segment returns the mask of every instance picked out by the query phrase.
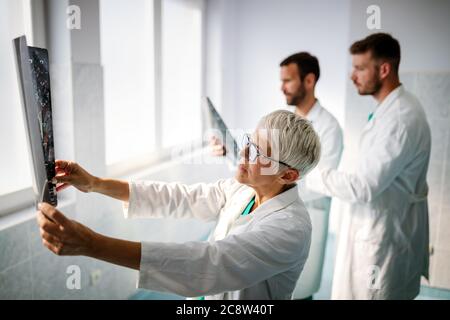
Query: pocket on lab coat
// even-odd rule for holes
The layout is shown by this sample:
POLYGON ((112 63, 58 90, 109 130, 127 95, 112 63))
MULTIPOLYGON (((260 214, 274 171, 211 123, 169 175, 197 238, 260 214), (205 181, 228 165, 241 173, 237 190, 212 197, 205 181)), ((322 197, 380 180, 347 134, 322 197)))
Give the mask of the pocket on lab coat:
POLYGON ((353 288, 358 292, 355 292, 358 299, 409 299, 413 296, 411 287, 414 287, 415 279, 417 277, 411 269, 411 253, 407 248, 392 241, 382 241, 377 243, 370 239, 369 241, 359 240, 354 240, 353 249, 351 275, 354 284, 353 288))
POLYGON ((358 215, 353 217, 353 222, 352 229, 353 227, 354 237, 355 241, 362 241, 370 243, 379 245, 387 241, 391 241, 392 227, 390 220, 389 213, 385 211, 363 210, 359 212, 358 211, 358 215))

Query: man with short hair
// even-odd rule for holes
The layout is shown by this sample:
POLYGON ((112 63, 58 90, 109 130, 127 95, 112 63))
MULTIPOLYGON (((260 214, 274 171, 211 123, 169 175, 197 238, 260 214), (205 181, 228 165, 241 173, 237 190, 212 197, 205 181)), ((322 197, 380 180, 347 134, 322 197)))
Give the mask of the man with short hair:
MULTIPOLYGON (((343 148, 343 136, 342 131, 335 117, 322 106, 315 95, 315 88, 320 76, 320 69, 318 59, 314 56, 307 52, 299 52, 284 59, 280 64, 281 90, 285 96, 287 105, 296 107, 294 112, 310 121, 320 138, 322 146, 320 165, 325 167, 336 168, 339 163, 343 148)), ((306 189, 304 181, 300 180, 303 186, 300 190, 302 201, 309 202, 309 206, 324 210, 329 210, 330 198, 319 193, 306 189)))
MULTIPOLYGON (((343 149, 343 134, 338 122, 332 114, 322 107, 315 95, 315 88, 320 76, 319 60, 308 52, 299 52, 284 59, 280 64, 281 90, 285 96, 287 105, 296 107, 294 112, 310 121, 320 139, 322 147, 320 162, 320 166, 337 169, 343 149)), ((325 252, 326 237, 328 230, 328 221, 331 202, 331 198, 325 194, 308 189, 307 184, 308 176, 299 181, 299 193, 306 206, 311 217, 314 231, 311 246, 311 252, 294 292, 294 299, 306 299, 311 298, 313 294, 319 290, 325 252)))
POLYGON ((350 47, 353 69, 351 78, 360 95, 372 95, 378 102, 375 112, 368 117, 368 121, 362 132, 358 154, 359 158, 354 172, 343 172, 332 168, 320 167, 312 173, 308 180, 308 187, 350 203, 349 212, 343 214, 337 252, 332 294, 332 299, 414 299, 419 293, 421 275, 428 276, 429 257, 428 252, 428 213, 426 176, 429 162, 431 141, 430 129, 423 108, 417 99, 404 88, 399 79, 400 45, 390 34, 376 33, 356 42, 350 47))

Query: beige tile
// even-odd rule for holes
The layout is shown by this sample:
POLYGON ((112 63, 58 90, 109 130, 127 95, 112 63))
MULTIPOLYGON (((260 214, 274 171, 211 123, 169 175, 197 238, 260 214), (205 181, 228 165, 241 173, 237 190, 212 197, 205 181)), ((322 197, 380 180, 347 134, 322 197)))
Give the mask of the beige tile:
POLYGON ((439 217, 440 213, 439 206, 435 205, 433 205, 430 201, 429 210, 429 228, 430 236, 429 238, 430 244, 435 244, 437 239, 438 225, 439 217))
MULTIPOLYGON (((439 250, 443 250, 450 251, 450 207, 443 207, 439 216, 438 225, 437 235, 435 243, 435 247, 439 250)), ((448 265, 449 269, 450 269, 450 264, 448 265)))
POLYGON ((431 286, 439 288, 450 289, 450 251, 442 250, 435 250, 434 256, 434 260, 432 272, 431 282, 431 286))

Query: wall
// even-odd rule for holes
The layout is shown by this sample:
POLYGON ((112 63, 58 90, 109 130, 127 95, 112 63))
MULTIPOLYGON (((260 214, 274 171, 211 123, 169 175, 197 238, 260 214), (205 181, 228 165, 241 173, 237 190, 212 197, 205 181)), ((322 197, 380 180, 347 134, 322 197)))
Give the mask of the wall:
POLYGON ((280 90, 279 64, 286 56, 299 51, 306 50, 317 56, 321 65, 322 75, 317 87, 317 94, 323 104, 343 123, 345 90, 347 45, 349 10, 349 1, 326 1, 285 0, 281 1, 265 0, 214 0, 208 2, 208 29, 212 30, 210 38, 215 41, 214 50, 215 68, 208 81, 216 85, 210 91, 220 99, 224 115, 230 127, 234 128, 253 129, 257 121, 261 116, 285 105, 284 98, 280 90))
MULTIPOLYGON (((346 63, 347 59, 349 24, 349 1, 339 1, 325 0, 321 1, 291 0, 276 1, 272 0, 213 0, 207 2, 207 35, 208 39, 207 56, 207 93, 220 110, 228 126, 232 129, 244 130, 251 133, 260 117, 285 105, 285 100, 280 89, 279 63, 290 54, 300 51, 308 51, 318 57, 321 69, 321 77, 317 85, 316 93, 321 102, 338 120, 343 128, 345 107, 345 88, 348 73, 346 63)), ((330 214, 330 229, 334 231, 338 228, 336 204, 333 204, 330 214)))

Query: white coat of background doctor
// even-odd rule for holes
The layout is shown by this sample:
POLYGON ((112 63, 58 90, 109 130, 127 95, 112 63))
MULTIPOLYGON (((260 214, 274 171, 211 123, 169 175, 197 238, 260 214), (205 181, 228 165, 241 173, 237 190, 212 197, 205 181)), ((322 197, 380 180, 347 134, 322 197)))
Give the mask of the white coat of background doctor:
MULTIPOLYGON (((295 107, 294 112, 310 121, 318 135, 321 143, 321 157, 318 165, 335 169, 339 164, 343 149, 343 134, 338 122, 334 116, 321 105, 315 94, 316 85, 320 77, 320 68, 318 59, 314 56, 307 52, 299 52, 288 57, 280 63, 281 90, 285 96, 287 105, 295 107)), ((308 189, 307 184, 308 176, 299 181, 299 188, 300 196, 310 214, 313 228, 310 255, 292 297, 299 300, 311 297, 319 290, 321 281, 327 240, 329 215, 331 204, 331 197, 321 193, 308 189)))
POLYGON ((242 160, 235 177, 209 184, 201 183, 190 185, 152 181, 144 182, 130 182, 94 177, 74 162, 58 160, 56 180, 58 191, 71 184, 83 192, 98 192, 125 202, 125 217, 192 217, 210 221, 216 220, 217 224, 208 241, 193 241, 185 243, 135 242, 112 238, 96 233, 78 222, 69 219, 49 204, 40 204, 37 217, 44 245, 57 255, 84 255, 139 270, 139 287, 162 292, 169 292, 188 297, 204 296, 208 299, 290 299, 296 283, 308 256, 311 237, 311 225, 308 213, 298 194, 296 182, 300 174, 307 174, 318 162, 320 155, 320 141, 309 122, 289 111, 281 110, 269 114, 261 120, 255 133, 247 138, 241 152, 242 160), (278 138, 272 132, 279 133, 278 138))
POLYGON ((310 174, 308 187, 350 203, 350 212, 343 213, 337 251, 332 293, 332 299, 412 299, 419 294, 421 275, 428 276, 428 251, 429 241, 427 194, 428 190, 426 176, 429 162, 431 142, 430 129, 423 109, 418 100, 403 87, 399 80, 398 71, 400 60, 400 46, 397 40, 384 33, 378 33, 356 42, 351 47, 353 70, 351 77, 360 95, 372 95, 378 102, 375 112, 369 116, 369 120, 361 133, 357 165, 354 172, 344 172, 320 166, 310 174))

